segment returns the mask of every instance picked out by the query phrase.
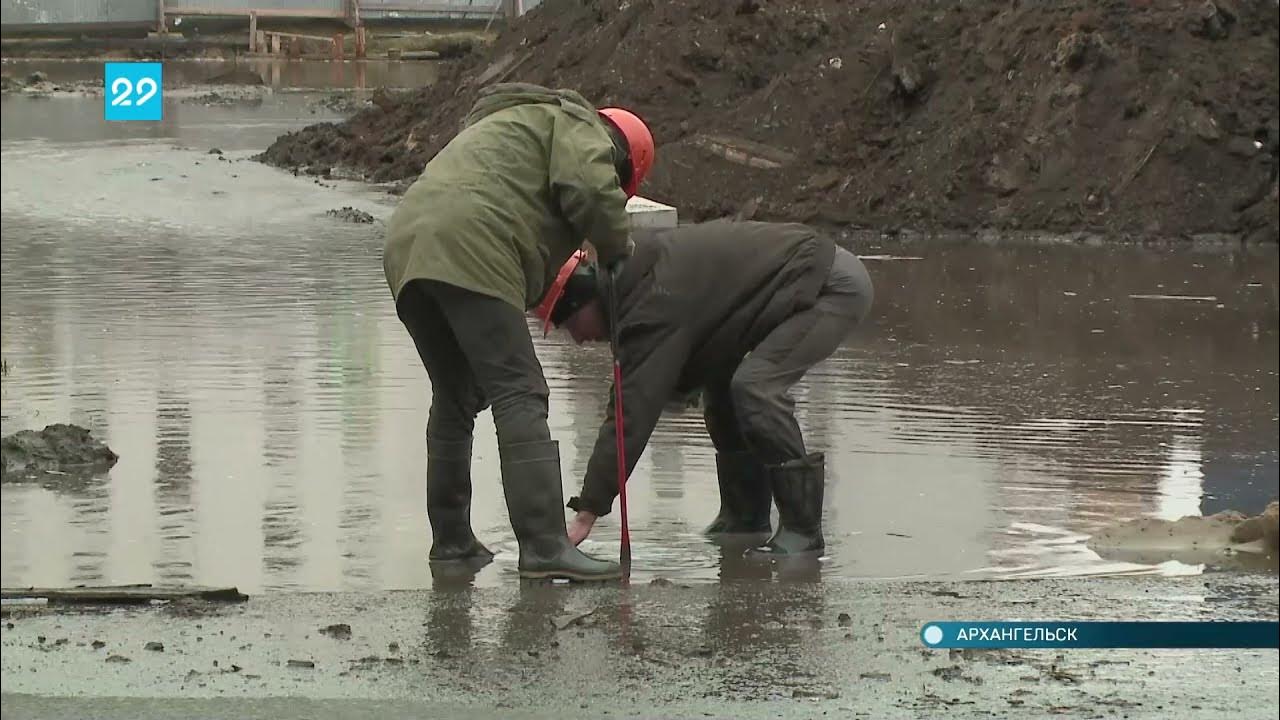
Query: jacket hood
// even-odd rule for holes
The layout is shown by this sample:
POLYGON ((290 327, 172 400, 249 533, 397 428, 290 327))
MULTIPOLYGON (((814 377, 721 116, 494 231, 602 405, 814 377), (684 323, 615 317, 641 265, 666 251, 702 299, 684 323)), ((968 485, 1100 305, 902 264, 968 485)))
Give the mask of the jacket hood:
POLYGON ((551 89, 528 83, 497 83, 481 90, 477 100, 463 122, 463 128, 468 127, 493 114, 512 107, 529 104, 556 104, 580 118, 599 123, 595 106, 579 93, 569 89, 551 89))

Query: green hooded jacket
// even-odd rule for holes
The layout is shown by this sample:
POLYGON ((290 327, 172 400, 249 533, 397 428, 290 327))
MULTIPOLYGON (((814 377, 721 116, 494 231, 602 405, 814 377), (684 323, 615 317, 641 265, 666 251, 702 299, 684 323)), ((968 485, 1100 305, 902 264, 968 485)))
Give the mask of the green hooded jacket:
POLYGON ((560 267, 584 240, 590 240, 604 263, 626 252, 629 240, 627 201, 615 169, 615 149, 609 132, 593 105, 572 90, 553 90, 529 84, 507 83, 485 88, 464 122, 462 130, 430 162, 406 193, 390 220, 384 254, 384 272, 396 300, 406 284, 415 279, 435 280, 506 301, 523 311, 536 306, 560 267))

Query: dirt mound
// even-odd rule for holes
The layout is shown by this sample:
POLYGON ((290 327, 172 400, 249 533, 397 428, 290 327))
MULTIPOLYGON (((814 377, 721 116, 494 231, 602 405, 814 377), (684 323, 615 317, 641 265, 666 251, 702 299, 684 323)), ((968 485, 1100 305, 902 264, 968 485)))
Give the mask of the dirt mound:
POLYGON ((78 426, 66 424, 54 424, 46 427, 41 431, 25 430, 3 438, 0 450, 3 455, 3 477, 7 480, 31 473, 50 472, 65 473, 69 471, 108 469, 114 465, 119 457, 100 441, 93 438, 89 430, 78 426))
POLYGON ((372 107, 343 123, 316 125, 280 138, 260 158, 269 163, 316 172, 335 165, 356 167, 376 182, 412 178, 453 135, 481 85, 506 80, 576 88, 598 103, 632 106, 650 121, 660 144, 657 166, 644 194, 678 205, 688 219, 738 215, 879 228, 1093 230, 1118 235, 1148 236, 1234 232, 1275 242, 1277 189, 1280 11, 1272 0, 1186 2, 1179 0, 1071 0, 1046 4, 985 0, 964 3, 875 0, 871 2, 747 0, 696 1, 549 0, 504 32, 489 52, 454 65, 431 87, 399 95, 380 94, 372 107))

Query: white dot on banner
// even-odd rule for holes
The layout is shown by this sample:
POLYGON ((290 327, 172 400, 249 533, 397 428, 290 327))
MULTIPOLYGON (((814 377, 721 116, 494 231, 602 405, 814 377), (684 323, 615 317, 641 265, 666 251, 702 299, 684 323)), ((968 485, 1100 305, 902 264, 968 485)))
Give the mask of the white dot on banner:
POLYGON ((926 643, 931 645, 935 645, 941 642, 944 638, 944 634, 941 628, 935 625, 931 625, 926 627, 923 633, 923 638, 926 643))

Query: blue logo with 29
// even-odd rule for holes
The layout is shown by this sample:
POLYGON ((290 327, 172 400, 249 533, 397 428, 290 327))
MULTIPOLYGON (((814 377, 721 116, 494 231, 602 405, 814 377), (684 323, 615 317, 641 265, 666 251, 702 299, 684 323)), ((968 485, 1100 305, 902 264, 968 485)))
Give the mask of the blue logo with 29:
POLYGON ((105 62, 104 77, 104 117, 106 121, 160 121, 162 117, 163 95, 162 64, 157 62, 105 62))

